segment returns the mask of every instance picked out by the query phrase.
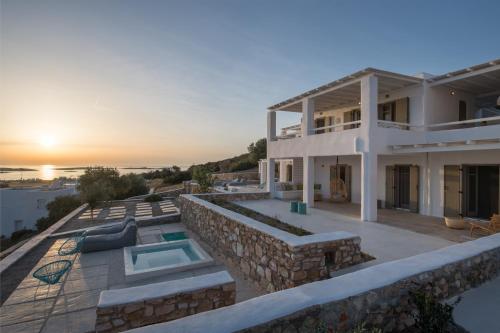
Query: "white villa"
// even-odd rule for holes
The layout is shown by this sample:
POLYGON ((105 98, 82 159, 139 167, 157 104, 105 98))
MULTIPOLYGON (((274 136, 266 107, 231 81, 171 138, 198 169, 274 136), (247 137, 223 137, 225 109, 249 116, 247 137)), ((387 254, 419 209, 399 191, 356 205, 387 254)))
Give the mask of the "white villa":
POLYGON ((352 74, 269 107, 267 115, 267 130, 268 148, 267 159, 260 162, 261 180, 275 198, 300 198, 312 208, 315 200, 338 202, 349 202, 360 205, 360 216, 363 221, 377 221, 377 208, 400 209, 438 217, 453 217, 460 216, 487 219, 493 214, 499 212, 500 126, 500 59, 437 76, 425 73, 411 76, 370 68, 352 74), (302 113, 301 124, 284 128, 278 135, 276 127, 276 114, 281 111, 302 113))

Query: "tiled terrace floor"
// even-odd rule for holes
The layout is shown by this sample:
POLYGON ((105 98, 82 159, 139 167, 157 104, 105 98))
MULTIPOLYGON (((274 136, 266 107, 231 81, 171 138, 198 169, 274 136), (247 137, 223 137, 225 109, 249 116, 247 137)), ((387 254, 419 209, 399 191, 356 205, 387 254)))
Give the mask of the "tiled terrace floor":
MULTIPOLYGON (((461 230, 451 229, 445 226, 444 218, 422 215, 401 210, 387 209, 378 209, 378 223, 420 233, 445 239, 454 242, 464 242, 476 238, 475 234, 472 238, 468 229, 461 230)), ((322 201, 315 203, 315 207, 322 210, 326 210, 336 214, 358 219, 360 219, 360 205, 351 203, 334 203, 322 201)))
POLYGON ((133 216, 137 218, 145 218, 156 217, 164 215, 178 214, 179 212, 173 201, 168 199, 158 202, 149 203, 141 200, 136 200, 120 201, 114 202, 108 206, 104 206, 94 209, 92 213, 90 209, 87 209, 66 223, 58 232, 80 229, 102 225, 106 223, 115 222, 121 219, 127 215, 133 216))
POLYGON ((314 208, 308 209, 308 215, 301 215, 289 212, 290 206, 289 202, 272 199, 266 200, 242 201, 236 203, 270 216, 276 217, 284 222, 303 228, 314 233, 320 233, 340 231, 350 232, 361 237, 361 246, 363 251, 375 257, 376 259, 350 268, 335 274, 339 274, 388 261, 396 260, 441 248, 456 243, 449 240, 379 223, 361 222, 358 218, 333 212, 329 210, 314 208))
POLYGON ((12 333, 23 332, 35 333, 42 332, 62 332, 81 333, 94 331, 95 321, 95 312, 100 292, 107 289, 123 288, 163 281, 174 280, 196 275, 206 274, 227 269, 236 281, 237 301, 241 301, 265 293, 248 280, 244 279, 238 271, 225 266, 220 257, 213 255, 213 251, 193 234, 189 233, 182 224, 172 224, 138 228, 138 244, 155 243, 161 241, 161 234, 166 232, 187 231, 190 238, 195 238, 198 242, 215 260, 215 264, 211 266, 149 279, 129 283, 125 281, 122 249, 81 254, 64 257, 58 256, 57 251, 65 239, 57 239, 0 308, 0 332, 12 333), (60 259, 68 259, 74 261, 71 269, 64 275, 59 283, 50 286, 32 277, 32 273, 43 264, 60 259))

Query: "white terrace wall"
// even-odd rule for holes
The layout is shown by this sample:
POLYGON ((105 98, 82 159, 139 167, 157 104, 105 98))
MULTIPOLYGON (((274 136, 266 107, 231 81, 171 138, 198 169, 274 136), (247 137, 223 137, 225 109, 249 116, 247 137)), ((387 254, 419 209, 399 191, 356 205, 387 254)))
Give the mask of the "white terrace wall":
POLYGON ((178 333, 182 332, 199 333, 256 332, 298 332, 303 333, 316 332, 319 326, 325 326, 336 332, 345 332, 362 322, 366 322, 368 326, 375 326, 387 331, 401 331, 414 324, 411 313, 415 309, 410 301, 409 291, 423 290, 431 293, 439 300, 444 300, 461 293, 499 275, 500 271, 500 234, 491 236, 403 259, 378 265, 330 279, 312 283, 255 298, 215 311, 211 311, 168 323, 155 325, 132 331, 134 333, 178 333))
POLYGON ((183 222, 189 228, 195 232, 218 253, 224 256, 229 263, 239 268, 244 275, 257 283, 267 291, 276 291, 327 278, 329 269, 335 270, 351 266, 366 260, 360 249, 360 238, 350 233, 340 232, 318 234, 299 237, 231 211, 209 202, 203 199, 224 198, 231 200, 246 200, 270 197, 268 193, 237 194, 221 194, 181 195, 179 202, 183 222), (328 256, 328 263, 325 257, 328 256))

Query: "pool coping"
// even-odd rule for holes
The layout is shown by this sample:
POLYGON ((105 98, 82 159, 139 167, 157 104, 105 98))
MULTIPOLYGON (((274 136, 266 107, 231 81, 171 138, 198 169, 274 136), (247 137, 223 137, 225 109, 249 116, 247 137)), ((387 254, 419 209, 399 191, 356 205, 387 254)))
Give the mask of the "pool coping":
POLYGON ((205 251, 201 247, 194 239, 188 239, 140 245, 125 247, 123 249, 125 278, 126 282, 132 282, 146 279, 163 275, 202 267, 214 264, 214 259, 205 251), (134 271, 132 259, 132 250, 152 248, 167 247, 178 245, 183 243, 188 243, 195 252, 200 256, 201 260, 185 264, 172 265, 134 271))

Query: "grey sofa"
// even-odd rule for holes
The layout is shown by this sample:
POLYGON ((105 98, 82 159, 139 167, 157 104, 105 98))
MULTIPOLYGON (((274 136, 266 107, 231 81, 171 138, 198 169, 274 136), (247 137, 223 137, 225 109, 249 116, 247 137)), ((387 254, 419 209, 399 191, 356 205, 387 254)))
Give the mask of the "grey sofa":
POLYGON ((98 228, 92 229, 87 230, 86 233, 87 236, 95 235, 110 234, 121 232, 126 227, 128 223, 133 222, 135 223, 135 218, 132 216, 126 216, 121 222, 108 226, 103 226, 98 228))
POLYGON ((107 250, 122 248, 128 246, 132 246, 136 244, 137 234, 137 226, 135 222, 129 221, 121 232, 113 233, 92 235, 86 236, 82 243, 81 248, 81 252, 84 253, 107 250))

